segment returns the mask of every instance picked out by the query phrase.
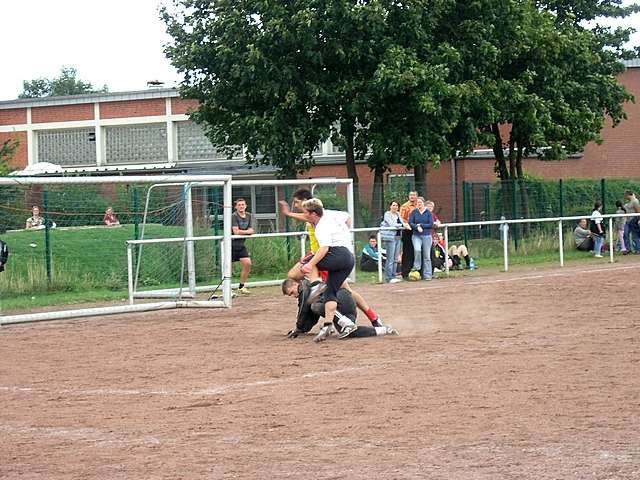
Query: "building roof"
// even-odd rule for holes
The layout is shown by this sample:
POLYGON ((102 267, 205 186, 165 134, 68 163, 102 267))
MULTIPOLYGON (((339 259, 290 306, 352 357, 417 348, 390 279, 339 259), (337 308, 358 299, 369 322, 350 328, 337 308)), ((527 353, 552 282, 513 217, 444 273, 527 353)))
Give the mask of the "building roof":
POLYGON ((25 98, 10 100, 0 101, 0 109, 35 107, 64 105, 116 101, 138 100, 175 97, 179 96, 178 90, 174 88, 153 88, 145 90, 124 92, 93 93, 65 96, 60 96, 33 98, 25 98))

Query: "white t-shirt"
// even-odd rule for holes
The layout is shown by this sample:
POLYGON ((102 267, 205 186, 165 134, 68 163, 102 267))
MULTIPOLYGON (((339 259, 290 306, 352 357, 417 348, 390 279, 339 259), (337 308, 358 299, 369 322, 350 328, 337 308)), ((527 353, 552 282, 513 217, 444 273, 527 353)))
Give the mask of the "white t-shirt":
POLYGON ((330 210, 325 209, 321 218, 315 227, 315 235, 320 247, 330 247, 341 246, 351 248, 351 236, 349 228, 346 223, 349 217, 348 213, 340 211, 330 210))
POLYGON ((603 217, 600 211, 596 210, 594 210, 591 215, 590 219, 596 224, 602 223, 603 219, 603 217))

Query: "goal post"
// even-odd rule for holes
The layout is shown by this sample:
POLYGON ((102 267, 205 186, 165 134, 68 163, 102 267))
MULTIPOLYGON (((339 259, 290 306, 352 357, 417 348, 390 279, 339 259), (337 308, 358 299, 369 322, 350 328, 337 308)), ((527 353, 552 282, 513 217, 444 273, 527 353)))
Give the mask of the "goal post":
MULTIPOLYGON (((153 184, 197 185, 205 182, 209 185, 222 187, 222 231, 220 237, 227 253, 221 260, 222 284, 222 300, 205 303, 211 307, 231 307, 231 238, 232 188, 230 175, 137 175, 132 176, 70 177, 0 177, 0 229, 12 252, 10 262, 0 278, 0 325, 7 324, 120 313, 137 312, 191 306, 188 299, 171 299, 135 304, 122 299, 125 304, 30 313, 28 302, 16 302, 27 307, 12 308, 6 315, 2 303, 8 299, 32 299, 37 309, 37 296, 59 289, 78 292, 83 289, 95 288, 112 289, 118 297, 117 289, 128 288, 119 279, 127 269, 120 261, 126 262, 127 249, 123 244, 138 234, 139 211, 136 207, 136 192, 153 184), (135 200, 120 203, 121 228, 110 228, 103 225, 104 206, 120 201, 120 191, 118 186, 122 186, 128 196, 131 191, 135 200), (31 205, 38 205, 44 217, 42 228, 24 229, 25 218, 31 214, 31 205), (110 261, 117 265, 107 272, 104 264, 110 261), (103 276, 92 274, 91 268, 100 269, 103 276), (28 312, 21 313, 21 308, 28 312)), ((194 221, 176 207, 170 212, 176 217, 183 217, 187 220, 182 227, 167 221, 156 226, 157 236, 169 236, 163 231, 190 226, 194 221)), ((193 232, 184 234, 193 237, 193 232)))
MULTIPOLYGON (((299 188, 306 188, 326 202, 328 208, 347 210, 353 218, 353 183, 351 179, 330 178, 320 178, 278 180, 272 179, 232 180, 233 199, 244 198, 251 204, 250 212, 258 217, 262 224, 258 225, 258 232, 249 237, 232 235, 231 239, 246 238, 253 262, 253 269, 246 286, 251 287, 273 286, 281 283, 292 264, 306 251, 305 242, 307 236, 302 222, 293 222, 288 225, 286 219, 278 213, 277 200, 291 201, 292 194, 299 188), (270 191, 273 217, 266 214, 270 205, 260 204, 260 196, 254 192, 261 192, 262 197, 270 191)), ((167 298, 184 300, 194 299, 204 292, 213 294, 220 288, 219 279, 204 275, 203 270, 207 272, 222 271, 216 266, 207 265, 202 257, 205 250, 202 245, 215 244, 217 258, 226 258, 225 252, 229 251, 219 235, 208 235, 198 231, 192 238, 188 234, 198 230, 194 225, 185 225, 184 235, 180 237, 160 239, 146 238, 144 223, 139 239, 129 241, 130 259, 137 252, 137 261, 134 266, 131 259, 129 264, 133 278, 129 286, 129 298, 132 305, 139 299, 154 299, 167 298), (184 247, 180 251, 181 261, 176 261, 176 269, 181 269, 181 283, 171 288, 140 288, 139 278, 146 276, 140 270, 148 266, 144 251, 161 244, 169 251, 173 248, 184 247)), ((189 208, 199 208, 200 200, 207 197, 201 190, 211 186, 207 181, 183 187, 185 193, 193 193, 194 202, 185 202, 185 217, 189 217, 189 208)), ((154 189, 176 187, 172 184, 152 185, 147 194, 148 198, 154 189)), ((149 215, 149 199, 147 198, 145 209, 145 220, 149 215)))

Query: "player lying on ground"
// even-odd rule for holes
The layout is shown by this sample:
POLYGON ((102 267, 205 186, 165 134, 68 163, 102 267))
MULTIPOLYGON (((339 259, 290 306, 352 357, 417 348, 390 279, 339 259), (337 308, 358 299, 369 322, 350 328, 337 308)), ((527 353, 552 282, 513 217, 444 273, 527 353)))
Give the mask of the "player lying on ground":
MULTIPOLYGON (((291 211, 286 201, 279 201, 281 213, 291 218, 305 222, 305 228, 309 238, 310 248, 310 252, 291 268, 288 274, 288 278, 299 281, 306 277, 302 270, 303 266, 311 260, 320 247, 316 238, 315 231, 315 226, 307 220, 304 213, 302 213, 302 203, 307 200, 313 198, 310 190, 302 188, 293 193, 292 209, 296 211, 291 211)), ((358 307, 367 317, 374 327, 382 326, 382 320, 359 293, 352 289, 350 285, 346 284, 345 286, 350 292, 358 307)), ((318 273, 322 282, 326 281, 326 272, 320 270, 318 273)), ((351 229, 350 219, 347 214, 347 226, 351 229)))
MULTIPOLYGON (((338 333, 338 338, 349 338, 391 335, 398 335, 398 331, 389 325, 376 327, 362 326, 356 329, 357 308, 351 293, 346 289, 342 288, 337 291, 337 308, 332 322, 327 320, 313 340, 319 342, 325 340, 334 333, 338 333)), ((311 292, 310 282, 305 279, 301 281, 286 279, 282 284, 282 290, 284 295, 290 296, 298 299, 298 312, 295 327, 287 335, 291 338, 295 338, 299 335, 309 332, 318 322, 320 317, 325 315, 325 300, 323 295, 310 305, 307 301, 311 292)))

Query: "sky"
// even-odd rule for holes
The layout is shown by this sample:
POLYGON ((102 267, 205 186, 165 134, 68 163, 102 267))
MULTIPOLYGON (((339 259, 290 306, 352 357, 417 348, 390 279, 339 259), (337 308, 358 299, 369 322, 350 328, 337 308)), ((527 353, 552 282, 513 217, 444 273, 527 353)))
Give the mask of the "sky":
MULTIPOLYGON (((147 89, 147 82, 153 80, 163 81, 167 87, 177 86, 180 77, 163 53, 163 46, 170 41, 158 13, 160 5, 170 0, 0 0, 0 42, 2 55, 0 73, 0 101, 15 99, 22 92, 23 81, 42 77, 51 79, 58 76, 63 66, 76 68, 80 80, 91 83, 95 87, 108 86, 110 92, 142 90, 147 89)), ((624 24, 640 29, 640 13, 625 20, 624 24)), ((640 46, 640 31, 633 36, 631 44, 640 46)), ((625 0, 623 4, 630 4, 634 0, 625 0)))
POLYGON ((169 42, 170 38, 165 32, 165 25, 159 18, 158 8, 163 2, 159 0, 0 0, 0 43, 1 47, 0 86, 0 101, 15 99, 22 91, 23 81, 41 77, 52 78, 59 76, 62 65, 77 68, 77 77, 84 82, 89 82, 95 87, 101 87, 106 84, 111 92, 142 90, 147 88, 146 81, 157 80, 164 81, 167 87, 176 85, 180 79, 163 52, 163 45, 169 42))

